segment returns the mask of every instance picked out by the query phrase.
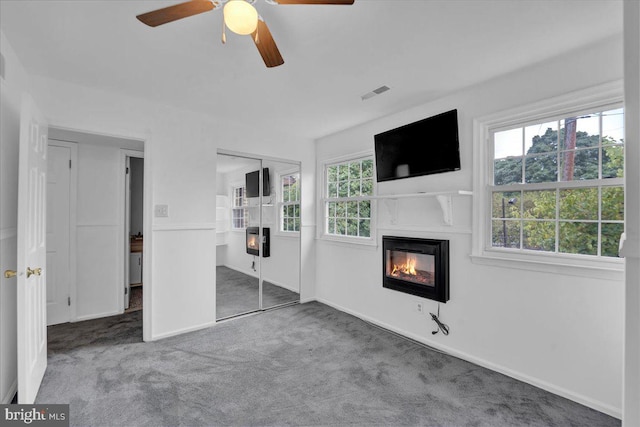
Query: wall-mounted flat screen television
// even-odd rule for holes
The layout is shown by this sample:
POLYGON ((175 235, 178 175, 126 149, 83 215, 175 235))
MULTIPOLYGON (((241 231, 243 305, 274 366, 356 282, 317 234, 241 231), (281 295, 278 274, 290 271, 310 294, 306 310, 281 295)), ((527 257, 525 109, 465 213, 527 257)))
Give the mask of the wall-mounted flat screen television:
MULTIPOLYGON (((250 198, 259 196, 259 169, 257 171, 246 173, 246 182, 245 180, 246 188, 246 196, 250 198)), ((270 185, 269 168, 263 168, 263 196, 270 196, 270 185)))
POLYGON ((450 111, 409 124, 374 136, 377 180, 379 182, 445 172, 460 170, 460 161, 458 131, 457 110, 450 111))

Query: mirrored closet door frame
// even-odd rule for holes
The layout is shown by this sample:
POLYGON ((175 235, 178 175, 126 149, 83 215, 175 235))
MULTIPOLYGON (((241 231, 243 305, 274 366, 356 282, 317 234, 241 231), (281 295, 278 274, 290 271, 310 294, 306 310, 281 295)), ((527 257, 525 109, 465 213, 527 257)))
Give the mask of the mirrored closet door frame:
MULTIPOLYGON (((298 250, 297 275, 297 290, 298 296, 297 300, 289 301, 264 308, 264 301, 263 294, 264 288, 263 267, 262 263, 263 259, 263 245, 258 243, 258 309, 251 310, 215 319, 221 321, 248 314, 272 309, 282 307, 293 304, 299 303, 300 299, 301 283, 302 274, 301 269, 302 264, 301 260, 302 246, 302 208, 302 187, 300 181, 299 185, 300 197, 300 227, 299 225, 297 252, 298 250)), ((258 217, 258 241, 263 242, 263 234, 264 226, 263 222, 264 196, 264 190, 263 186, 264 180, 263 174, 265 162, 273 162, 291 165, 291 170, 296 170, 301 178, 301 163, 297 161, 272 157, 261 156, 247 153, 218 149, 217 154, 219 155, 238 157, 250 160, 255 160, 259 162, 259 178, 258 217)), ((275 190, 276 197, 280 197, 279 190, 275 190)), ((274 206, 279 206, 277 199, 274 206)), ((277 223, 273 226, 280 227, 277 223)), ((280 218, 277 214, 275 218, 280 218)), ((275 183, 276 186, 280 183, 275 183)))

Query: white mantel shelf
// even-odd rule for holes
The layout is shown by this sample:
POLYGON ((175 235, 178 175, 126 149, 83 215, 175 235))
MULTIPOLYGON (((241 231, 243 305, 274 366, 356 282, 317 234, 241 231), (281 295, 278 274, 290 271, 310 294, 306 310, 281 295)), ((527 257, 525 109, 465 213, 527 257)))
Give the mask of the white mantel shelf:
MULTIPOLYGON (((392 219, 393 224, 397 218, 397 200, 408 198, 436 198, 438 201, 442 210, 444 223, 449 226, 453 226, 452 203, 452 196, 472 196, 474 192, 466 190, 457 190, 455 191, 433 192, 424 192, 400 194, 391 194, 371 196, 365 196, 349 198, 348 201, 384 200, 388 210, 392 219)), ((337 202, 346 201, 345 198, 325 198, 324 202, 337 202)))

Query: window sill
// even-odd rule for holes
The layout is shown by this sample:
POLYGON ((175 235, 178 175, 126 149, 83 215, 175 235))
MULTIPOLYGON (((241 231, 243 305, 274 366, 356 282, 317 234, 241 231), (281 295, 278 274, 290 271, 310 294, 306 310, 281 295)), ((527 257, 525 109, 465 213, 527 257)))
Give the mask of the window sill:
POLYGON ((344 237, 343 237, 324 234, 320 236, 319 240, 324 241, 331 243, 335 243, 342 244, 377 248, 377 241, 373 238, 344 237))
POLYGON ((578 256, 552 254, 554 255, 534 253, 530 254, 514 253, 508 253, 498 250, 488 250, 479 255, 471 254, 471 259, 474 264, 484 265, 557 274, 620 281, 624 281, 624 259, 605 260, 592 258, 588 259, 578 256))

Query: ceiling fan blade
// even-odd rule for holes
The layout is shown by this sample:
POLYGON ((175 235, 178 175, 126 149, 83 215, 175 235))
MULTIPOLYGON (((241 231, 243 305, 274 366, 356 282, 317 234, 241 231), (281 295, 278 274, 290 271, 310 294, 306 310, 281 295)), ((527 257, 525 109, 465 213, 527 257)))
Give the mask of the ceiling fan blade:
POLYGON ((252 38, 267 67, 269 68, 278 66, 284 64, 284 61, 272 36, 269 29, 263 20, 259 19, 257 29, 252 34, 252 38))
POLYGON ((191 16, 212 10, 215 6, 215 3, 209 0, 192 0, 187 2, 178 4, 171 6, 146 13, 136 16, 140 21, 149 26, 154 27, 174 21, 191 16))
POLYGON ((328 5, 352 5, 355 0, 275 0, 276 3, 281 4, 307 4, 328 5))

